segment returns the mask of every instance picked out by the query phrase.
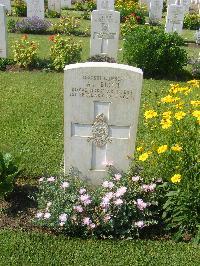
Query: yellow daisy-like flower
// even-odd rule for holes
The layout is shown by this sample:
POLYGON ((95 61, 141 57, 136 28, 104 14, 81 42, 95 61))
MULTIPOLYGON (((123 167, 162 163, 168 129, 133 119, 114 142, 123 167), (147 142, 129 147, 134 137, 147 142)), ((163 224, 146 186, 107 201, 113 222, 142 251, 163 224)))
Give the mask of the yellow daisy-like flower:
POLYGON ((144 116, 146 119, 150 119, 157 116, 157 112, 153 110, 147 110, 146 112, 145 110, 144 116))
POLYGON ((193 100, 190 102, 192 106, 193 105, 194 107, 198 107, 200 105, 200 101, 198 100, 194 101, 196 100, 193 100))
POLYGON ((164 103, 172 103, 177 101, 181 99, 178 97, 173 97, 170 95, 168 95, 166 96, 162 98, 161 97, 161 102, 164 103))
POLYGON ((200 111, 198 110, 196 110, 192 112, 192 115, 198 119, 200 119, 200 111))
POLYGON ((171 179, 172 183, 180 183, 181 179, 181 175, 180 174, 176 174, 172 176, 171 179))
POLYGON ((139 147, 138 147, 135 149, 139 152, 143 150, 143 147, 141 146, 139 147))
POLYGON ((184 102, 182 101, 178 103, 174 106, 178 109, 182 109, 184 104, 184 102))
POLYGON ((171 117, 172 113, 171 111, 167 111, 162 113, 163 118, 168 119, 171 117))
POLYGON ((167 145, 163 145, 159 147, 158 147, 157 152, 158 154, 165 153, 163 152, 167 151, 168 147, 167 145))
POLYGON ((197 80, 192 80, 187 82, 188 84, 193 86, 199 88, 199 81, 197 80))
POLYGON ((175 113, 175 118, 178 120, 180 120, 184 118, 186 114, 186 113, 182 111, 178 111, 180 112, 175 113))
POLYGON ((162 119, 160 125, 161 123, 161 125, 163 129, 167 129, 172 126, 172 121, 169 119, 162 119))
POLYGON ((175 145, 171 147, 171 151, 172 150, 176 152, 180 152, 182 149, 182 147, 177 144, 175 144, 175 145))
POLYGON ((150 153, 146 152, 144 153, 139 156, 139 160, 142 161, 144 161, 148 159, 149 155, 149 154, 150 153))

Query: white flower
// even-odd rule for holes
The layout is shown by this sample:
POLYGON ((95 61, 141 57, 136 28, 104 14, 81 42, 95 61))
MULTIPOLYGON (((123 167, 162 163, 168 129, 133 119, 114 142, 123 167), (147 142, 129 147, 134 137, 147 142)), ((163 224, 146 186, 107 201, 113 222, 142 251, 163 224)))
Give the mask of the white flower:
POLYGON ((37 219, 42 218, 43 214, 42 212, 38 212, 36 215, 36 218, 39 218, 37 219))
POLYGON ((132 181, 136 182, 140 180, 140 176, 133 176, 132 179, 132 181))
POLYGON ((59 220, 62 222, 66 222, 68 217, 68 215, 64 213, 59 216, 59 220))
POLYGON ((102 165, 107 166, 113 166, 113 161, 109 161, 105 160, 107 161, 102 162, 102 165))
POLYGON ((125 187, 121 187, 119 188, 118 188, 115 194, 116 197, 120 197, 124 195, 127 190, 127 188, 125 187))
POLYGON ((64 189, 69 187, 69 182, 65 182, 67 181, 63 182, 61 185, 61 189, 62 187, 64 189))
POLYGON ((50 182, 54 182, 55 181, 55 177, 51 176, 50 178, 47 178, 47 181, 50 182))
POLYGON ((114 186, 113 182, 104 181, 102 185, 104 188, 113 188, 114 186))
POLYGON ((137 221, 139 222, 135 222, 135 226, 139 228, 143 228, 144 226, 144 222, 142 221, 137 221))
POLYGON ((118 181, 121 179, 122 175, 118 173, 119 174, 115 174, 114 178, 117 182, 118 181))
POLYGON ((51 216, 52 215, 48 212, 47 211, 44 215, 45 220, 46 219, 49 219, 51 216))
POLYGON ((49 208, 52 204, 52 202, 48 202, 47 204, 47 208, 49 208))
POLYGON ((59 224, 62 228, 63 227, 65 223, 64 222, 60 222, 59 224))
POLYGON ((79 191, 80 194, 83 194, 87 191, 86 190, 85 188, 81 188, 79 191))
POLYGON ((42 182, 44 181, 44 177, 40 177, 42 178, 38 178, 40 179, 37 181, 42 182))
POLYGON ((114 201, 114 204, 117 206, 121 205, 122 203, 123 205, 123 200, 119 198, 118 199, 114 201))

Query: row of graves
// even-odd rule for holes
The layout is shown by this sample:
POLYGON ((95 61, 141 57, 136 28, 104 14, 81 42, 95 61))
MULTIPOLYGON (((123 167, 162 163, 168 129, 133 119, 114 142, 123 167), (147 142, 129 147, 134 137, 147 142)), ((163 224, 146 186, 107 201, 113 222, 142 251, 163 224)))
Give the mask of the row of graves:
MULTIPOLYGON (((65 172, 88 179, 95 184, 99 184, 105 176, 106 172, 106 166, 114 164, 115 168, 125 171, 129 164, 129 157, 134 151, 141 92, 142 87, 143 75, 142 70, 134 67, 114 63, 98 62, 79 63, 66 66, 64 72, 64 164, 65 172)), ((120 24, 120 13, 114 10, 114 0, 97 0, 97 10, 92 11, 91 20, 91 32, 90 55, 107 55, 113 58, 117 58, 120 24)), ((165 31, 181 33, 185 8, 183 4, 178 1, 168 6, 165 31)), ((0 57, 7 57, 7 48, 5 5, 0 5, 0 57)), ((38 16, 43 17, 44 13, 44 0, 27 0, 28 16, 38 16)), ((160 20, 162 15, 162 0, 153 0, 150 4, 150 15, 151 19, 160 20)), ((55 1, 50 0, 51 5, 57 8, 55 1)))

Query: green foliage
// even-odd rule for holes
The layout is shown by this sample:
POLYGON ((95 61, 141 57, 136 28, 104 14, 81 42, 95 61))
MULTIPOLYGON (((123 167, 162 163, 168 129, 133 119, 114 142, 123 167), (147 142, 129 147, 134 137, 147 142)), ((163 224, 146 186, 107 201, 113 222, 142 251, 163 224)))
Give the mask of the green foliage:
POLYGON ((162 29, 146 26, 138 26, 133 29, 126 37, 124 44, 124 50, 123 57, 126 62, 131 65, 136 66, 140 68, 144 71, 145 76, 156 77, 173 77, 182 71, 184 66, 187 65, 187 54, 185 50, 179 47, 185 43, 182 38, 176 33, 170 34, 165 33, 162 29))
POLYGON ((74 8, 75 10, 80 11, 84 11, 85 10, 84 3, 83 1, 79 1, 75 3, 74 8))
POLYGON ((56 33, 66 34, 68 35, 76 33, 76 32, 80 27, 80 20, 77 18, 73 16, 68 16, 66 17, 61 17, 53 26, 53 31, 56 33))
POLYGON ((131 16, 127 17, 126 21, 121 26, 121 33, 123 37, 124 35, 124 38, 126 34, 127 35, 131 33, 137 24, 137 22, 135 16, 131 16))
POLYGON ((156 196, 156 183, 145 184, 142 178, 138 176, 115 174, 109 166, 110 176, 98 187, 92 188, 85 182, 79 179, 60 176, 57 178, 53 177, 45 178, 40 178, 41 187, 40 188, 40 194, 38 198, 39 204, 39 210, 36 216, 36 222, 43 226, 47 226, 56 230, 61 231, 69 235, 84 236, 90 236, 95 235, 102 238, 111 236, 116 237, 136 237, 141 233, 143 228, 147 229, 158 222, 156 220, 157 211, 156 207, 157 203, 156 196))
POLYGON ((199 79, 200 79, 200 54, 199 57, 195 59, 193 58, 194 59, 190 59, 189 64, 191 65, 192 69, 192 74, 194 78, 199 79))
POLYGON ((87 11, 91 11, 96 10, 97 6, 95 1, 93 0, 86 0, 85 3, 85 10, 87 11))
POLYGON ((61 14, 53 10, 48 10, 47 15, 45 15, 49 18, 60 18, 61 14))
POLYGON ((26 17, 27 9, 25 1, 21 0, 14 0, 13 7, 13 14, 18 17, 26 17))
POLYGON ((192 30, 198 30, 200 27, 200 15, 198 14, 191 14, 189 13, 185 15, 183 25, 184 28, 192 30))
POLYGON ((13 46, 14 60, 18 66, 26 68, 33 66, 36 62, 37 58, 37 52, 39 44, 37 42, 33 41, 29 41, 27 35, 24 35, 20 40, 16 41, 15 42, 13 46))
POLYGON ((16 31, 15 24, 16 26, 16 21, 14 19, 10 18, 10 20, 9 18, 7 24, 8 32, 13 33, 16 31))
POLYGON ((8 153, 4 154, 0 152, 0 198, 3 197, 13 190, 14 182, 15 177, 19 174, 19 170, 17 161, 15 161, 11 155, 11 154, 8 153))
POLYGON ((0 58, 0 71, 3 71, 7 69, 5 68, 9 65, 13 64, 13 60, 12 59, 4 58, 0 58))
POLYGON ((80 42, 75 41, 71 38, 65 38, 58 34, 59 35, 53 36, 51 38, 51 42, 52 40, 53 44, 50 49, 51 53, 52 66, 57 70, 63 70, 65 66, 65 65, 75 63, 80 61, 81 59, 82 46, 80 42))

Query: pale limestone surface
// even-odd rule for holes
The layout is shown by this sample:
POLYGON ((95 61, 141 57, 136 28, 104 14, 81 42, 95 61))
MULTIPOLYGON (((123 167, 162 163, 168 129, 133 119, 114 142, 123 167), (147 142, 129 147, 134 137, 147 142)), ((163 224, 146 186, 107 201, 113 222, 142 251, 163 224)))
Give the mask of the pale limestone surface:
POLYGON ((40 19, 44 19, 44 0, 28 0, 26 1, 27 3, 27 17, 39 17, 40 19))
POLYGON ((89 63, 83 63, 68 65, 65 67, 64 74, 64 157, 65 173, 68 173, 70 168, 73 173, 78 173, 78 176, 87 179, 94 184, 100 184, 106 175, 106 164, 113 162, 115 167, 120 170, 126 171, 129 165, 129 161, 128 156, 132 155, 134 151, 136 135, 141 92, 143 76, 141 69, 135 68, 130 66, 111 63, 99 62, 93 62, 89 63))
POLYGON ((120 14, 118 11, 114 11, 104 10, 100 11, 94 10, 93 12, 92 10, 91 21, 91 29, 90 50, 90 56, 103 54, 114 58, 117 59, 118 45, 119 40, 120 20, 120 14))
POLYGON ((199 44, 200 44, 200 29, 197 31, 196 31, 195 35, 196 39, 196 43, 199 44))
POLYGON ((97 0, 97 10, 114 10, 114 0, 97 0))
POLYGON ((160 23, 162 18, 163 1, 164 0, 151 0, 150 2, 149 19, 151 23, 160 23))
POLYGON ((70 8, 72 5, 71 0, 61 0, 61 8, 65 8, 66 7, 70 8))
POLYGON ((182 32, 184 16, 184 9, 183 5, 179 4, 171 4, 173 5, 169 5, 167 9, 166 23, 165 26, 165 32, 169 33, 177 31, 176 32, 179 34, 183 33, 182 32))
POLYGON ((0 0, 0 4, 5 6, 6 11, 9 13, 11 13, 11 1, 9 0, 0 0))
POLYGON ((184 8, 185 13, 188 13, 189 12, 189 8, 191 3, 191 0, 181 0, 181 4, 185 7, 184 8))
POLYGON ((6 8, 5 6, 0 4, 0 58, 6 58, 7 56, 7 36, 6 19, 6 8))
POLYGON ((48 9, 53 11, 57 11, 55 12, 59 13, 61 12, 61 0, 48 0, 48 9))

